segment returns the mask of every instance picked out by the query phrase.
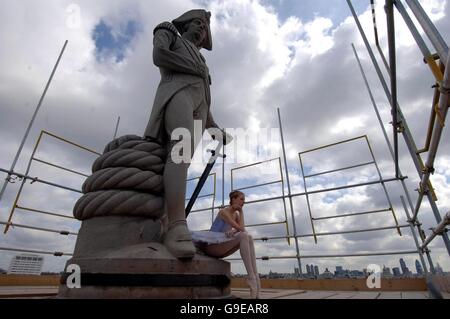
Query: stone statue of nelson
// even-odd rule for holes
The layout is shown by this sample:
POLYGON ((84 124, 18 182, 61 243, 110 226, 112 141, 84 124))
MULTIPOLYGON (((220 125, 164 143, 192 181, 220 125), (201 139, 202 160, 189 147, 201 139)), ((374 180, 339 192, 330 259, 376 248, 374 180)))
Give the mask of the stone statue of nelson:
MULTIPOLYGON (((172 137, 172 132, 178 128, 186 128, 190 133, 190 152, 191 158, 202 136, 194 136, 194 120, 202 120, 202 134, 205 129, 219 128, 215 122, 210 111, 211 99, 210 90, 211 80, 205 59, 200 52, 201 47, 212 51, 212 41, 210 27, 210 19, 211 13, 201 9, 196 9, 187 12, 171 22, 163 22, 154 28, 153 49, 153 60, 155 65, 160 68, 161 80, 157 90, 150 118, 144 134, 144 139, 156 141, 166 146, 167 154, 163 177, 165 196, 165 215, 168 220, 167 231, 164 238, 164 246, 177 258, 192 258, 196 251, 186 224, 185 211, 185 197, 187 173, 190 163, 174 161, 172 151, 175 145, 180 142, 180 137, 172 137)), ((225 144, 231 140, 231 136, 226 134, 225 144)))

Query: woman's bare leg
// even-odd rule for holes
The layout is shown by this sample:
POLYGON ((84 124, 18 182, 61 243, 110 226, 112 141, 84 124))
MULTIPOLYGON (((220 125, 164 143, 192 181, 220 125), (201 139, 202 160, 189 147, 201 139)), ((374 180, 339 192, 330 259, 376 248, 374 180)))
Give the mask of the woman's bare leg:
POLYGON ((216 244, 211 244, 204 247, 202 249, 207 255, 218 258, 222 258, 226 257, 230 255, 229 253, 230 251, 234 252, 239 249, 240 245, 240 240, 241 239, 237 238, 230 241, 224 243, 216 244))
POLYGON ((237 245, 229 250, 228 252, 227 250, 222 258, 225 257, 229 256, 236 252, 238 249, 239 251, 240 245, 240 244, 237 245))

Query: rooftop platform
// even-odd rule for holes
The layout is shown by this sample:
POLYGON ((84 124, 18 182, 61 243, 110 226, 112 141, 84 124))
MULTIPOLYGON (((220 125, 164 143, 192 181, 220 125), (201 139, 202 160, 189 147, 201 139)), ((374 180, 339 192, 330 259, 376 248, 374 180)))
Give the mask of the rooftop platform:
MULTIPOLYGON (((427 291, 394 291, 382 292, 354 291, 328 291, 310 290, 288 289, 277 289, 263 288, 261 294, 261 299, 428 299, 429 295, 427 291)), ((55 297, 58 291, 58 286, 0 286, 0 298, 18 298, 22 299, 35 298, 51 298, 55 297)), ((232 296, 241 299, 249 299, 249 289, 243 288, 232 288, 232 296)), ((445 299, 450 299, 450 293, 443 293, 445 299)))
MULTIPOLYGON (((365 279, 298 280, 294 279, 261 279, 262 286, 261 299, 267 299, 426 299, 430 297, 424 278, 396 279, 386 279, 382 278, 380 289, 369 289, 366 284, 365 279)), ((0 275, 0 298, 53 298, 58 294, 59 276, 37 276, 15 275, 0 275)), ((236 298, 249 299, 250 294, 243 278, 233 278, 231 284, 231 295, 236 298)), ((450 294, 448 289, 450 282, 450 277, 439 278, 441 293, 445 299, 450 299, 450 294)))
MULTIPOLYGON (((262 289, 261 294, 261 299, 429 299, 429 294, 425 291, 398 291, 378 292, 356 291, 330 291, 308 290, 280 289, 262 289)), ((249 289, 241 288, 234 288, 232 291, 233 296, 243 299, 249 299, 249 289)), ((443 293, 445 299, 450 299, 450 293, 443 293)))

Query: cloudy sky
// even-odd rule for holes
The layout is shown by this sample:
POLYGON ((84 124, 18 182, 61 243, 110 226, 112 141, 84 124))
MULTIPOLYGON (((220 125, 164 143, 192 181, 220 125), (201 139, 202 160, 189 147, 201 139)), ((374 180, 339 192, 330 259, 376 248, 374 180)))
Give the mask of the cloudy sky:
MULTIPOLYGON (((19 1, 1 0, 0 61, 0 133, 2 137, 0 167, 9 168, 53 66, 65 40, 69 41, 59 67, 16 167, 16 171, 25 172, 34 145, 41 130, 45 130, 99 152, 112 139, 117 120, 120 115, 118 135, 143 134, 160 76, 152 61, 152 30, 159 22, 172 20, 191 8, 205 8, 212 12, 213 51, 204 51, 212 76, 212 112, 217 123, 225 128, 243 130, 259 138, 259 147, 239 150, 225 168, 225 195, 230 189, 230 169, 283 155, 279 143, 277 109, 281 112, 292 193, 305 191, 298 152, 367 134, 383 178, 394 177, 394 165, 363 81, 351 47, 353 42, 363 64, 385 127, 392 141, 389 105, 345 0, 263 0, 259 1, 239 0, 157 1, 19 1), (268 139, 264 140, 265 132, 273 132, 268 139)), ((418 147, 424 146, 433 92, 434 79, 400 16, 396 15, 399 103, 418 147)), ((415 245, 409 228, 402 228, 402 237, 394 229, 370 232, 318 237, 318 244, 310 236, 299 239, 300 254, 305 256, 415 250, 415 245)), ((312 217, 320 217, 389 208, 388 202, 381 184, 309 195, 312 217)), ((364 138, 340 145, 301 155, 306 175, 373 161, 364 138)), ((72 252, 76 237, 16 228, 0 236, 0 246, 40 250, 72 252)), ((19 201, 21 206, 69 215, 79 194, 46 186, 26 183, 19 201)), ((45 136, 36 154, 38 158, 88 174, 95 155, 45 136)), ((384 213, 315 221, 314 226, 317 233, 373 228, 395 225, 392 213, 384 213)), ((446 127, 439 150, 432 179, 438 198, 438 206, 442 214, 450 210, 450 137, 446 127)), ((373 263, 398 268, 398 259, 403 256, 412 270, 418 254, 399 256, 302 259, 302 267, 311 263, 334 271, 336 264, 348 269, 362 269, 373 263)), ((377 180, 378 174, 374 165, 367 166, 307 179, 308 191, 377 180)), ((289 234, 293 234, 292 216, 288 200, 285 211, 281 199, 245 206, 247 224, 288 221, 289 234)), ((234 188, 281 180, 278 159, 271 164, 233 171, 234 188)), ((15 223, 47 228, 78 230, 80 222, 16 210, 13 219, 15 223)), ((31 167, 30 175, 79 189, 85 178, 34 162, 31 167)), ((450 8, 446 0, 420 0, 448 44, 450 38, 450 8)), ((415 204, 419 179, 403 139, 399 136, 400 166, 415 204)), ((257 256, 295 256, 295 245, 284 240, 256 241, 257 256)), ((297 234, 312 234, 312 229, 305 195, 292 199, 297 234)), ((354 5, 371 44, 375 48, 369 0, 353 0, 354 5)), ((298 264, 294 258, 257 261, 261 274, 271 271, 292 272, 298 264)), ((406 225, 406 216, 399 198, 404 194, 399 182, 389 182, 386 186, 400 225, 406 225)), ((283 195, 279 183, 247 190, 247 201, 283 195)), ((248 228, 255 238, 287 235, 285 223, 248 228)), ((0 206, 0 221, 6 221, 20 183, 9 184, 0 206)), ((450 261, 442 241, 439 237, 430 246, 434 262, 450 270, 450 261)), ((384 1, 375 1, 381 47, 387 53, 384 1)), ((191 214, 189 224, 192 229, 207 229, 211 222, 211 211, 191 214)), ((437 223, 425 199, 419 216, 427 233, 437 223)), ((61 271, 67 258, 46 255, 44 270, 61 271)), ((217 175, 216 205, 222 203, 222 167, 219 161, 214 170, 217 175)), ((7 268, 14 252, 0 251, 0 268, 7 268)), ((190 177, 200 176, 203 164, 192 164, 190 177)), ((232 271, 243 273, 241 262, 232 261, 232 271)), ((213 199, 203 199, 195 208, 209 207, 213 199)), ((205 148, 197 150, 196 157, 201 158, 210 137, 205 133, 205 148)), ((210 193, 214 186, 209 179, 203 194, 210 193)))

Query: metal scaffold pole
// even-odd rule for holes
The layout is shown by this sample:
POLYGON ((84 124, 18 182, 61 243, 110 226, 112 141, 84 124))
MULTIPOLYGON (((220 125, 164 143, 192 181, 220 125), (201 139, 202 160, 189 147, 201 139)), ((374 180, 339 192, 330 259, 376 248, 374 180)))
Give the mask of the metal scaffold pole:
POLYGON ((395 6, 401 15, 422 54, 424 58, 424 62, 426 62, 437 81, 442 81, 442 73, 438 65, 435 60, 435 55, 431 54, 431 53, 422 37, 421 37, 420 33, 414 24, 412 20, 407 11, 400 0, 395 0, 395 6))
POLYGON ((376 16, 375 11, 374 0, 369 1, 371 2, 372 13, 374 29, 375 43, 378 50, 382 58, 383 63, 388 71, 389 73, 389 67, 387 62, 385 58, 379 43, 378 34, 378 30, 376 22, 376 16))
POLYGON ((226 150, 226 146, 224 143, 223 147, 223 151, 224 155, 222 158, 222 205, 224 208, 225 204, 224 205, 225 198, 224 196, 225 192, 225 168, 226 150))
MULTIPOLYGON (((9 171, 14 171, 15 166, 28 136, 35 119, 45 97, 48 89, 50 85, 57 68, 64 52, 68 42, 68 40, 66 40, 61 51, 52 71, 49 79, 37 105, 31 120, 29 123, 24 136, 19 147, 9 171)), ((2 199, 11 176, 12 175, 8 174, 0 192, 0 201, 2 199)))
MULTIPOLYGON (((415 208, 412 219, 416 220, 424 194, 428 192, 428 187, 430 174, 434 172, 434 163, 443 130, 446 117, 448 112, 450 100, 449 96, 450 94, 450 54, 447 59, 445 70, 444 78, 440 85, 441 96, 440 97, 438 106, 436 110, 436 114, 438 117, 438 121, 435 121, 430 145, 428 152, 428 157, 424 169, 420 184, 419 195, 415 208)), ((442 220, 440 214, 436 215, 436 219, 439 224, 442 220)))
MULTIPOLYGON (((390 153, 393 159, 394 157, 394 153, 390 142, 385 129, 374 98, 368 82, 364 71, 361 64, 359 57, 353 44, 352 43, 352 48, 362 75, 365 85, 367 89, 375 112, 386 142, 390 153)), ((401 171, 399 167, 400 182, 401 180, 402 187, 408 201, 409 206, 412 211, 413 207, 411 197, 405 183, 405 182, 401 171)), ((411 225, 416 225, 419 235, 422 231, 421 226, 418 222, 414 223, 411 221, 409 213, 407 209, 406 204, 404 204, 404 210, 407 215, 408 221, 411 225)), ((430 267, 431 271, 434 272, 434 267, 432 259, 428 249, 426 252, 427 257, 430 267)), ((416 241, 417 240, 417 236, 413 227, 411 231, 416 241)), ((424 262, 423 264, 424 269, 426 268, 424 262)), ((418 241, 416 246, 419 247, 418 241)), ((405 200, 401 197, 403 202, 405 200)))
POLYGON ((396 57, 395 36, 394 13, 393 0, 386 0, 385 9, 386 9, 387 21, 388 44, 389 50, 389 61, 391 92, 391 97, 390 101, 391 105, 392 122, 393 130, 394 153, 395 171, 395 176, 399 178, 398 157, 398 139, 397 132, 398 134, 397 105, 397 87, 396 64, 396 57))
POLYGON ((413 12, 419 23, 427 35, 437 52, 439 56, 441 61, 445 61, 447 57, 448 53, 448 47, 446 43, 441 36, 434 25, 429 18, 417 0, 406 0, 406 1, 412 12, 413 12))
MULTIPOLYGON (((384 182, 381 182, 381 184, 385 194, 387 201, 388 201, 391 212, 396 225, 399 226, 398 221, 395 213, 394 208, 387 190, 386 186, 384 182)), ((369 148, 370 153, 377 172, 380 179, 380 181, 383 180, 382 174, 376 161, 375 156, 367 136, 365 136, 365 139, 369 148)), ((397 228, 398 233, 401 237, 402 235, 400 228, 397 228)), ((397 173, 400 174, 400 170, 398 168, 397 173)))
POLYGON ((113 136, 113 140, 116 139, 119 126, 120 122, 120 117, 119 115, 116 123, 114 134, 113 136))
POLYGON ((446 231, 446 226, 450 225, 450 210, 444 217, 440 224, 436 225, 438 226, 432 230, 432 234, 426 238, 422 246, 421 245, 421 249, 425 249, 429 244, 437 235, 441 235, 442 233, 446 231))
MULTIPOLYGON (((421 180, 424 174, 423 170, 425 168, 415 143, 404 116, 397 102, 397 114, 401 131, 408 149, 421 180)), ((360 23, 356 13, 352 5, 350 0, 346 0, 349 6, 357 26, 370 57, 375 68, 388 100, 391 101, 391 96, 388 87, 377 62, 360 23)), ((429 191, 425 192, 436 220, 439 223, 442 219, 438 208, 436 204, 436 200, 433 189, 429 180, 426 186, 429 191)), ((442 236, 444 242, 448 253, 450 256, 450 242, 447 234, 445 232, 442 236)))
POLYGON ((312 215, 310 202, 309 197, 306 180, 303 163, 302 158, 300 153, 299 155, 299 159, 301 170, 303 182, 304 187, 306 195, 305 194, 306 199, 309 216, 311 225, 311 228, 314 236, 314 240, 317 245, 317 237, 315 234, 314 218, 312 215))
MULTIPOLYGON (((300 257, 299 246, 298 242, 296 226, 294 213, 292 199, 290 184, 287 160, 285 147, 284 140, 280 110, 281 109, 277 108, 279 124, 280 128, 280 133, 282 145, 283 155, 285 167, 286 174, 286 178, 288 190, 288 195, 287 195, 289 199, 290 207, 293 229, 294 234, 293 234, 296 246, 297 255, 297 259, 299 268, 300 276, 302 276, 302 270, 300 257)), ((283 201, 285 200, 283 197, 283 201)))
POLYGON ((414 239, 416 247, 417 247, 418 253, 421 260, 422 266, 425 272, 426 273, 427 273, 427 269, 424 258, 423 257, 423 251, 425 251, 427 256, 427 257, 430 267, 431 272, 433 273, 435 272, 433 263, 428 249, 425 250, 421 248, 416 233, 415 234, 414 224, 411 220, 409 212, 404 199, 403 196, 400 196, 403 207, 407 216, 409 225, 410 225, 410 229, 414 239))
MULTIPOLYGON (((409 151, 411 155, 417 171, 421 177, 423 164, 420 158, 416 155, 417 148, 411 136, 412 135, 409 129, 399 106, 397 105, 398 118, 400 123, 402 127, 402 132, 409 151)), ((380 68, 371 49, 367 39, 357 16, 351 4, 350 0, 347 0, 358 28, 362 37, 364 43, 374 66, 377 74, 380 80, 382 86, 389 101, 391 101, 391 95, 389 89, 385 80, 383 76, 380 68)))

